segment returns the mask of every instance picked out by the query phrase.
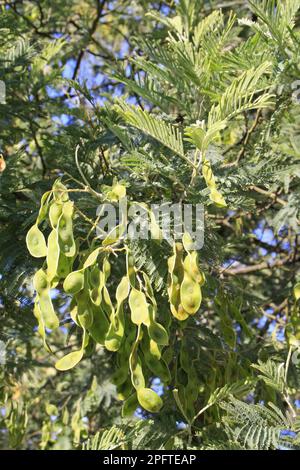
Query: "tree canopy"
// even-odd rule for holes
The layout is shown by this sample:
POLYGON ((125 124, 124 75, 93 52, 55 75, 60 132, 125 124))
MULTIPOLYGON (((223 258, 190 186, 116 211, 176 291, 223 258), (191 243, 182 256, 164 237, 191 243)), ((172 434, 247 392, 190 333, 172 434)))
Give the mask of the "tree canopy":
POLYGON ((300 215, 300 91, 299 71, 300 45, 299 0, 221 1, 212 0, 126 1, 86 0, 0 1, 0 124, 0 377, 0 449, 202 449, 299 449, 300 317, 299 227, 300 215), (196 247, 188 227, 175 239, 176 219, 167 238, 164 213, 156 215, 155 205, 201 208, 197 235, 204 240, 196 247), (148 217, 147 236, 129 237, 127 217, 119 213, 113 228, 103 235, 100 225, 106 208, 118 208, 125 200, 129 209, 148 217))

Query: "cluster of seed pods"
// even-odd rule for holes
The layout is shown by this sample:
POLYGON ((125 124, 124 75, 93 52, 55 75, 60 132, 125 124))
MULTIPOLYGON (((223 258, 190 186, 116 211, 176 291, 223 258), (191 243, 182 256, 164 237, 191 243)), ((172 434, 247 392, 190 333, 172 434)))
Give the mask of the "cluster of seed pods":
MULTIPOLYGON (((69 198, 67 189, 58 179, 51 190, 44 194, 36 222, 27 235, 27 247, 32 256, 44 259, 43 265, 34 276, 33 282, 36 293, 34 309, 34 313, 38 321, 38 330, 43 339, 45 347, 50 351, 47 339, 47 329, 54 330, 59 327, 59 319, 51 301, 51 288, 61 288, 70 299, 69 310, 71 319, 82 331, 81 347, 60 358, 56 363, 56 369, 63 371, 73 368, 97 343, 116 354, 117 368, 113 377, 119 396, 124 402, 122 411, 123 416, 131 415, 139 404, 149 412, 158 412, 163 404, 161 397, 147 385, 152 377, 159 377, 166 386, 170 383, 171 377, 165 353, 169 344, 169 328, 171 321, 171 315, 162 325, 158 320, 158 307, 149 277, 145 272, 137 268, 132 254, 125 240, 121 240, 122 231, 120 227, 104 239, 100 246, 91 245, 90 249, 80 250, 79 243, 75 240, 73 228, 74 218, 74 204, 69 198), (120 278, 116 272, 112 275, 113 264, 111 259, 113 255, 124 256, 125 275, 120 278), (51 229, 47 241, 39 226, 43 223, 51 229), (115 290, 112 285, 112 280, 117 284, 115 290)), ((204 281, 204 275, 199 271, 196 252, 190 250, 191 238, 185 233, 182 243, 174 244, 174 255, 168 260, 169 272, 169 285, 168 289, 171 311, 178 320, 184 320, 198 311, 201 301, 201 286, 204 281)), ((117 201, 126 195, 126 188, 119 184, 113 186, 109 194, 110 200, 117 201)), ((158 226, 153 224, 156 232, 158 226)))

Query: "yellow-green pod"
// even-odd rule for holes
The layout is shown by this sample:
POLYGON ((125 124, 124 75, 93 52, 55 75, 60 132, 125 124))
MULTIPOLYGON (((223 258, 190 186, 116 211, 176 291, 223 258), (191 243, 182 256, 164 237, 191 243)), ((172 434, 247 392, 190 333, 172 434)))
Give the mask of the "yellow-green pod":
POLYGON ((49 206, 49 202, 51 195, 51 191, 48 191, 44 193, 41 199, 41 202, 38 216, 36 222, 37 226, 38 225, 46 218, 49 206))
POLYGON ((72 202, 68 201, 63 205, 63 209, 62 214, 59 219, 59 222, 57 227, 59 240, 59 244, 61 252, 65 254, 68 257, 73 257, 76 252, 76 246, 73 235, 73 223, 72 221, 74 209, 72 202))
POLYGON ((76 294, 81 291, 84 287, 84 274, 83 270, 79 270, 77 271, 71 272, 66 278, 64 281, 63 287, 66 293, 71 294, 76 294))
POLYGON ((182 305, 183 304, 179 304, 178 307, 176 307, 172 305, 170 306, 173 316, 180 321, 184 321, 185 320, 189 317, 189 313, 185 311, 185 310, 182 305))
POLYGON ((52 302, 50 295, 50 284, 46 274, 41 268, 35 275, 33 281, 34 287, 38 294, 37 300, 43 321, 46 327, 50 329, 56 329, 59 325, 59 321, 57 316, 54 310, 52 302))
POLYGON ((61 216, 63 208, 63 204, 58 202, 56 202, 54 201, 51 205, 49 211, 49 218, 51 225, 53 229, 56 229, 58 225, 60 216, 61 216))
POLYGON ((163 405, 163 402, 160 396, 151 389, 147 388, 140 388, 137 392, 137 397, 140 404, 144 409, 152 413, 156 413, 159 412, 163 405))
POLYGON ((80 324, 85 330, 89 328, 90 328, 93 323, 93 311, 92 306, 90 302, 88 292, 86 291, 82 291, 76 296, 77 300, 77 317, 80 324))
POLYGON ((67 257, 62 253, 60 253, 57 270, 57 275, 59 279, 65 279, 68 275, 70 273, 71 267, 73 263, 71 258, 67 257))
POLYGON ((185 273, 184 279, 181 285, 180 289, 181 303, 184 311, 191 315, 195 314, 199 310, 201 303, 202 297, 200 285, 191 278, 185 273))
POLYGON ((136 272, 134 258, 131 253, 127 249, 126 257, 126 261, 127 275, 131 286, 134 287, 135 287, 136 276, 136 272))
POLYGON ((65 203, 69 201, 68 191, 65 185, 62 184, 64 183, 61 183, 60 179, 57 179, 54 184, 52 189, 53 191, 54 200, 60 203, 65 203))
POLYGON ((130 288, 130 284, 128 279, 127 276, 124 276, 118 286, 116 292, 116 299, 118 304, 119 304, 123 303, 126 298, 128 297, 130 288))
POLYGON ((46 258, 47 266, 47 275, 49 279, 50 280, 51 280, 57 275, 57 271, 59 260, 60 251, 59 247, 58 238, 58 234, 57 232, 54 228, 50 233, 48 238, 47 259, 46 258))
POLYGON ((152 321, 154 322, 151 322, 148 328, 148 333, 150 338, 154 340, 157 344, 165 346, 169 344, 169 337, 167 332, 164 327, 160 324, 156 322, 152 321))
POLYGON ((157 343, 152 339, 150 338, 149 346, 149 350, 152 356, 156 357, 159 361, 161 357, 161 349, 157 343))
POLYGON ((139 358, 138 356, 138 358, 133 364, 132 360, 130 363, 131 377, 132 383, 135 389, 138 390, 141 388, 145 387, 145 381, 142 368, 141 362, 139 358))
POLYGON ((197 258, 197 252, 195 251, 191 251, 193 252, 188 253, 183 263, 184 270, 186 271, 189 276, 202 286, 205 282, 205 275, 199 270, 197 258))
POLYGON ((95 307, 94 305, 93 310, 93 321, 92 325, 88 328, 88 330, 92 338, 98 343, 102 345, 104 345, 105 338, 107 334, 109 327, 109 323, 105 314, 101 307, 95 307))
POLYGON ((149 323, 149 317, 148 304, 146 300, 146 297, 144 293, 132 287, 129 297, 129 304, 131 312, 131 319, 134 324, 138 325, 145 324, 149 323))
POLYGON ((35 225, 31 227, 31 228, 28 232, 26 238, 26 242, 28 250, 33 257, 37 258, 46 257, 47 255, 47 247, 45 239, 43 234, 39 229, 37 225, 35 225))
POLYGON ((83 350, 81 349, 82 350, 72 352, 63 357, 56 362, 55 366, 57 370, 64 371, 69 370, 76 366, 81 360, 83 356, 83 350))

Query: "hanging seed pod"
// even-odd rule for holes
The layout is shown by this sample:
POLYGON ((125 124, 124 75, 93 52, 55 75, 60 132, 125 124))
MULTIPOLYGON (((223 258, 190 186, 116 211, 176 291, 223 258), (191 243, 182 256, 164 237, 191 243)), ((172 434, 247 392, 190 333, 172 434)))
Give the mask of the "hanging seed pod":
POLYGON ((146 388, 140 388, 137 392, 137 397, 140 404, 144 409, 152 413, 156 413, 159 412, 163 405, 162 399, 160 398, 158 394, 153 391, 152 389, 146 388))
POLYGON ((73 203, 69 201, 64 203, 62 213, 59 219, 58 226, 57 225, 59 245, 61 252, 68 257, 73 257, 76 252, 76 247, 73 235, 73 222, 72 222, 74 210, 73 203))
POLYGON ((142 323, 147 324, 149 316, 147 300, 145 295, 142 291, 132 288, 129 298, 129 304, 131 312, 131 319, 133 323, 137 325, 141 325, 142 323))
POLYGON ((211 167, 209 160, 208 161, 205 157, 202 166, 202 173, 207 185, 210 190, 210 199, 219 207, 227 207, 226 201, 225 200, 221 193, 217 190, 217 188, 215 180, 211 167))
POLYGON ((183 281, 180 288, 180 293, 181 303, 184 311, 193 316, 199 310, 201 303, 202 298, 200 285, 193 280, 187 273, 185 273, 183 281))
POLYGON ((43 234, 39 229, 36 223, 28 232, 26 238, 26 242, 28 250, 33 257, 37 258, 46 257, 47 255, 47 247, 45 239, 43 234))
POLYGON ((92 325, 88 328, 89 333, 96 343, 103 345, 109 328, 109 323, 105 314, 101 307, 95 307, 94 305, 93 310, 93 321, 92 325))
POLYGON ((54 279, 55 276, 56 278, 58 268, 59 258, 60 252, 58 240, 58 234, 57 232, 54 228, 50 233, 48 238, 47 259, 46 257, 47 267, 47 275, 49 279, 50 280, 54 279))
POLYGON ((53 229, 56 229, 58 225, 60 216, 62 215, 63 208, 63 204, 62 203, 56 202, 54 201, 51 205, 49 211, 49 218, 51 225, 53 229))
POLYGON ((83 334, 82 341, 82 345, 80 350, 74 351, 66 355, 60 359, 56 362, 55 366, 57 370, 64 371, 69 370, 76 366, 81 360, 83 356, 85 347, 88 345, 88 337, 86 332, 84 329, 83 334))
POLYGON ((59 327, 59 322, 56 314, 54 310, 50 295, 50 284, 47 277, 46 273, 42 270, 37 271, 34 277, 33 281, 34 287, 38 295, 37 300, 41 315, 44 323, 47 328, 51 329, 55 329, 59 327))
POLYGON ((80 271, 76 271, 69 273, 64 282, 63 287, 66 293, 71 294, 76 294, 82 290, 83 290, 84 286, 84 271, 82 270, 78 270, 80 271))

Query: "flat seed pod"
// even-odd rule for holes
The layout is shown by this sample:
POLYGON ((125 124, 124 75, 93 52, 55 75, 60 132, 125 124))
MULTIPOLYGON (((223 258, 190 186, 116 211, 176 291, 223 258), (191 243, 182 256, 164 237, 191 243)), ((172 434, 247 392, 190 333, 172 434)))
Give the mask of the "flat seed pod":
POLYGON ((37 225, 35 225, 31 227, 31 228, 28 232, 26 238, 26 242, 28 250, 33 257, 37 258, 46 257, 47 255, 47 248, 45 239, 43 234, 39 229, 37 225))
POLYGON ((37 299, 35 302, 33 311, 34 315, 38 322, 38 332, 42 338, 45 349, 50 353, 52 352, 47 343, 46 338, 45 326, 40 309, 37 299))
POLYGON ((66 293, 71 294, 76 294, 81 291, 84 287, 84 273, 82 270, 78 270, 71 273, 67 276, 64 282, 63 287, 66 293))
POLYGON ((132 384, 136 390, 138 390, 145 387, 145 381, 142 368, 140 359, 138 357, 137 360, 132 361, 131 359, 130 363, 131 377, 132 384))
POLYGON ((52 302, 50 295, 50 290, 47 290, 40 294, 38 298, 39 306, 43 321, 46 327, 52 330, 57 329, 59 326, 59 321, 57 316, 54 310, 52 302))
POLYGON ((102 307, 94 307, 93 310, 93 321, 92 325, 88 328, 89 333, 96 343, 98 343, 102 345, 104 345, 105 338, 109 328, 109 323, 104 312, 101 308, 102 307))
POLYGON ((150 338, 154 340, 157 344, 165 346, 169 344, 169 337, 167 332, 163 326, 155 321, 152 321, 149 326, 148 329, 148 333, 150 338))
POLYGON ((201 293, 201 289, 199 285, 186 274, 180 288, 181 303, 183 308, 187 313, 192 315, 196 313, 199 309, 201 304, 202 297, 201 293))
POLYGON ((57 228, 60 216, 61 216, 63 208, 63 204, 58 202, 56 202, 54 201, 51 205, 49 211, 49 217, 51 225, 53 229, 57 228))
POLYGON ((50 286, 47 275, 42 269, 41 269, 37 271, 34 276, 33 281, 34 288, 40 296, 44 291, 45 291, 49 289, 50 286))
POLYGON ((127 274, 130 284, 133 287, 135 287, 136 276, 135 273, 136 273, 135 266, 134 258, 133 257, 129 251, 128 249, 126 255, 126 260, 127 274))
POLYGON ((48 191, 44 193, 41 199, 41 202, 39 212, 36 223, 38 225, 43 221, 45 220, 49 207, 49 200, 51 195, 51 191, 48 191))
POLYGON ((148 306, 145 294, 137 289, 133 288, 130 293, 129 300, 129 304, 131 312, 131 319, 134 324, 139 325, 143 323, 147 324, 149 317, 148 306))
POLYGON ((116 299, 118 304, 120 304, 128 297, 130 288, 130 284, 128 279, 127 276, 124 276, 118 286, 116 292, 116 299))
POLYGON ((60 180, 61 179, 57 179, 54 184, 53 187, 53 194, 55 201, 57 201, 60 203, 65 203, 69 201, 68 191, 66 187, 60 180))
POLYGON ((217 206, 222 208, 227 207, 227 204, 224 198, 220 192, 215 188, 212 188, 210 192, 210 197, 211 201, 215 203, 217 206))
POLYGON ((156 357, 159 361, 161 357, 161 351, 159 346, 154 340, 150 338, 149 345, 149 350, 152 356, 156 357))
POLYGON ((160 396, 151 389, 147 388, 142 388, 137 391, 137 397, 140 404, 144 409, 152 413, 156 413, 159 412, 163 405, 163 402, 160 396))
POLYGON ((187 232, 186 232, 183 234, 182 241, 184 248, 187 252, 191 251, 193 248, 193 241, 191 235, 187 232))
POLYGON ((177 308, 172 305, 171 306, 171 311, 174 317, 180 321, 182 321, 186 320, 189 316, 188 312, 185 311, 182 305, 183 304, 179 304, 177 308))
POLYGON ((78 350, 80 351, 74 351, 68 354, 57 361, 55 365, 56 369, 61 371, 65 371, 71 369, 78 364, 81 360, 83 356, 83 350, 78 350))
POLYGON ((61 252, 65 254, 68 257, 73 257, 76 252, 76 246, 73 235, 73 224, 72 219, 74 210, 72 202, 68 201, 63 205, 63 209, 62 214, 59 219, 59 222, 57 227, 59 240, 59 244, 61 252))
POLYGON ((57 275, 57 273, 60 252, 58 240, 58 234, 57 232, 54 228, 50 233, 48 238, 47 259, 46 258, 47 266, 47 275, 50 281, 51 280, 57 275))
POLYGON ((72 262, 72 258, 68 257, 67 257, 62 253, 60 253, 57 270, 57 275, 59 279, 64 279, 67 277, 71 270, 72 262))
POLYGON ((84 263, 83 268, 84 269, 88 268, 92 266, 96 263, 98 257, 101 250, 101 248, 97 248, 91 252, 88 257, 84 263))
POLYGON ((183 265, 184 269, 189 276, 198 283, 199 283, 201 287, 203 285, 205 281, 205 277, 203 273, 199 270, 197 259, 197 253, 198 252, 195 251, 188 253, 184 260, 183 265))

